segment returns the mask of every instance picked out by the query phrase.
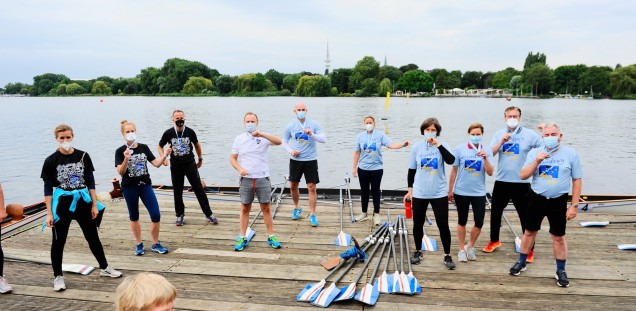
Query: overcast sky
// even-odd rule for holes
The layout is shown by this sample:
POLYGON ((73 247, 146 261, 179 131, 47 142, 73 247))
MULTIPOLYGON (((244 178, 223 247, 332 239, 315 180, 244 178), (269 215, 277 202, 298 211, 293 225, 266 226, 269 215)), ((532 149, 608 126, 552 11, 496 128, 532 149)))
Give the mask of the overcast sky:
POLYGON ((497 71, 510 67, 521 69, 526 56, 530 51, 544 53, 551 68, 570 64, 605 65, 613 67, 617 64, 627 65, 636 63, 636 0, 558 0, 513 1, 509 0, 469 1, 405 1, 343 0, 297 1, 111 0, 41 0, 4 1, 0 7, 0 88, 9 82, 33 83, 33 76, 48 72, 65 74, 72 79, 89 79, 104 75, 114 77, 133 77, 146 67, 161 67, 166 59, 175 57, 200 61, 224 74, 263 73, 272 68, 285 73, 305 71, 323 73, 328 41, 332 68, 351 68, 364 56, 372 56, 383 63, 386 56, 389 65, 400 66, 413 62, 423 69, 442 68, 453 70, 497 71))

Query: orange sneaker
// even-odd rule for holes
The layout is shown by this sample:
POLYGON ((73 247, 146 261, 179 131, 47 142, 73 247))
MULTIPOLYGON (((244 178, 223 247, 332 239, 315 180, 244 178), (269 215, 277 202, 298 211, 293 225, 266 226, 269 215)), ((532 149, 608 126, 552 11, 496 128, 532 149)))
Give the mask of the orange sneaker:
POLYGON ((534 250, 531 250, 528 255, 526 261, 528 263, 532 263, 534 260, 534 250))
POLYGON ((483 248, 483 252, 490 253, 494 251, 497 248, 501 246, 501 242, 499 241, 495 242, 489 242, 487 246, 483 248))

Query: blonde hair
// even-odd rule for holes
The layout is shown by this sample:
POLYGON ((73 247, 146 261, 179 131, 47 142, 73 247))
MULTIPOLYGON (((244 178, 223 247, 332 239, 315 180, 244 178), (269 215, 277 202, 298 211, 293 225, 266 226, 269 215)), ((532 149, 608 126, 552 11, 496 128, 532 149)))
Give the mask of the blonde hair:
POLYGON ((132 125, 135 129, 136 131, 136 124, 127 120, 123 119, 125 120, 120 121, 120 129, 122 134, 126 133, 125 132, 125 127, 129 125, 132 125))
POLYGON ((57 126, 56 127, 54 130, 54 134, 56 139, 58 137, 59 133, 67 131, 70 131, 72 135, 73 136, 74 136, 72 128, 68 125, 64 124, 61 124, 57 126))
POLYGON ((375 118, 373 116, 369 115, 367 116, 365 116, 363 120, 363 123, 365 123, 368 118, 372 119, 373 123, 376 123, 375 118))
POLYGON ((126 277, 122 283, 116 288, 116 311, 146 311, 154 307, 163 305, 172 302, 176 299, 176 288, 162 276, 154 273, 143 272, 133 276, 126 277))
POLYGON ((470 134, 470 132, 474 129, 478 128, 481 129, 482 134, 484 133, 484 129, 481 123, 472 123, 469 127, 467 132, 470 134))

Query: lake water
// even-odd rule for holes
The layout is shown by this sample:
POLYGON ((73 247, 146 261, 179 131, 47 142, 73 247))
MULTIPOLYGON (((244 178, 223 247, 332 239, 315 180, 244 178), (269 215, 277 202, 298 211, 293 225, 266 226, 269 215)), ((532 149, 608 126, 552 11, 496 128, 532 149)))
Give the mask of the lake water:
MULTIPOLYGON (((258 113, 261 131, 282 135, 284 128, 294 117, 292 108, 299 99, 308 105, 308 117, 321 123, 328 139, 327 143, 318 145, 320 188, 335 187, 343 181, 344 173, 351 172, 354 140, 357 133, 363 130, 364 115, 376 115, 378 128, 386 131, 394 141, 420 140, 419 126, 426 117, 438 117, 443 128, 440 138, 454 147, 467 140, 466 129, 470 123, 479 121, 485 126, 484 142, 488 144, 496 130, 504 127, 503 112, 506 106, 515 105, 522 108, 522 125, 535 129, 538 122, 555 121, 562 126, 563 142, 579 150, 584 171, 583 193, 632 194, 636 189, 636 101, 584 100, 551 99, 547 100, 523 99, 455 98, 393 98, 387 112, 384 98, 316 98, 268 97, 263 98, 217 97, 174 98, 168 97, 109 97, 27 98, 0 97, 2 110, 0 140, 5 147, 0 165, 0 179, 5 192, 5 202, 27 204, 42 200, 43 189, 40 174, 43 160, 55 150, 57 145, 52 132, 56 125, 67 122, 75 131, 74 146, 89 152, 96 167, 97 192, 113 190, 110 181, 117 174, 114 165, 114 151, 124 143, 119 128, 119 120, 126 119, 137 123, 138 141, 150 145, 153 153, 163 132, 172 126, 170 113, 177 108, 185 111, 188 126, 196 131, 202 145, 205 162, 199 172, 208 185, 237 185, 238 175, 228 161, 233 138, 242 132, 242 118, 246 111, 258 113)), ((382 189, 404 189, 406 185, 407 162, 410 148, 384 151, 385 172, 382 189)), ((269 155, 270 171, 273 182, 281 182, 288 167, 288 155, 282 147, 271 147, 269 155)), ((152 168, 150 173, 154 184, 171 184, 169 168, 152 168)), ((352 188, 358 188, 358 180, 352 180, 352 188)), ((495 178, 487 178, 490 188, 495 178)))

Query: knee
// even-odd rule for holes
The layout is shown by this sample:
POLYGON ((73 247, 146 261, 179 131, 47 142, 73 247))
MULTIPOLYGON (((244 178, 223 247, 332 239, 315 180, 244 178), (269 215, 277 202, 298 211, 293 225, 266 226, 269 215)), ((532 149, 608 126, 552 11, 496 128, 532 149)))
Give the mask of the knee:
POLYGON ((532 238, 536 237, 537 233, 537 231, 535 231, 525 230, 523 234, 524 237, 532 238))
POLYGON ((297 182, 290 182, 290 189, 293 190, 297 190, 299 186, 299 183, 297 182))
POLYGON ((251 209, 251 205, 242 205, 241 210, 241 214, 245 215, 249 215, 251 209))
POLYGON ((134 215, 131 214, 129 217, 129 220, 132 222, 138 222, 139 220, 139 216, 138 214, 134 215))
POLYGON ((552 238, 555 243, 560 244, 565 244, 565 236, 558 236, 552 235, 552 238))
POLYGON ((307 184, 308 191, 313 192, 315 193, 316 191, 316 184, 312 183, 308 183, 310 184, 307 184))
POLYGON ((480 229, 482 229, 483 225, 483 221, 479 222, 475 222, 475 226, 473 227, 480 229))
POLYGON ((149 216, 151 217, 151 222, 155 223, 159 223, 161 218, 161 217, 160 213, 153 213, 149 216))
POLYGON ((270 204, 262 204, 260 207, 263 214, 269 214, 271 212, 270 209, 270 204))

